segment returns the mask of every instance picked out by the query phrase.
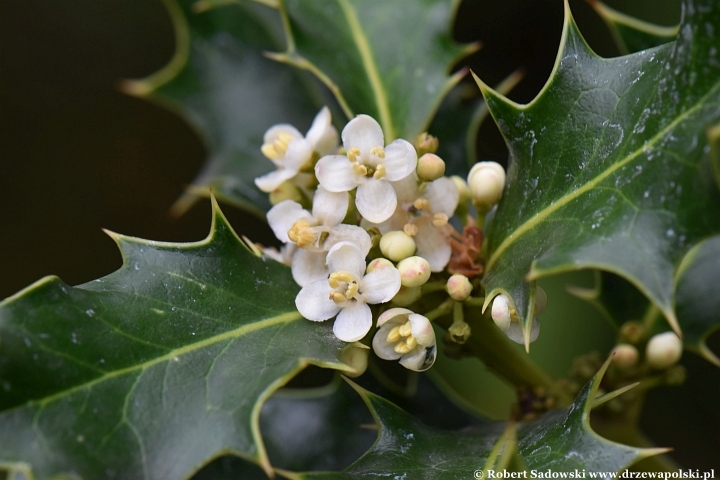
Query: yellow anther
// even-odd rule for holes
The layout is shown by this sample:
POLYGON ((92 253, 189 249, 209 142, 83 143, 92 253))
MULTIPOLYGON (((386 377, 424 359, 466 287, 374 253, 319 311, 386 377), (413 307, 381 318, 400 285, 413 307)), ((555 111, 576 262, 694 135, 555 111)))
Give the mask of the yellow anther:
POLYGON ((350 283, 346 291, 345 296, 349 299, 353 298, 357 295, 359 288, 358 284, 356 283, 350 283))
POLYGON ((292 135, 286 132, 279 132, 277 136, 278 140, 279 140, 285 144, 288 145, 294 138, 292 135))
POLYGON ((447 224, 449 219, 447 215, 443 213, 438 213, 434 214, 432 222, 434 226, 439 227, 441 227, 447 224))
MULTIPOLYGON (((334 280, 338 282, 344 282, 349 284, 355 281, 355 277, 351 272, 345 271, 336 271, 331 274, 329 278, 330 280, 334 280)), ((332 287, 336 288, 337 286, 332 287)))
POLYGON ((399 331, 398 332, 402 337, 406 337, 411 336, 412 330, 412 326, 410 322, 409 321, 399 327, 399 331))
POLYGON ((310 224, 305 220, 301 219, 301 220, 296 221, 288 232, 288 238, 302 248, 313 244, 317 239, 317 235, 310 230, 310 224))
POLYGON ((401 336, 399 332, 400 327, 398 326, 397 326, 390 330, 390 331, 387 336, 387 342, 390 343, 394 343, 399 340, 401 336))
POLYGON ((285 153, 289 145, 278 138, 273 142, 273 146, 277 152, 281 155, 285 153))
POLYGON ((366 176, 368 172, 368 170, 366 166, 355 163, 353 166, 353 171, 357 174, 362 176, 366 176))
POLYGON ((407 338, 405 343, 410 350, 416 347, 418 342, 414 336, 409 336, 411 337, 407 338))
POLYGON ((385 158, 385 152, 382 146, 375 146, 377 147, 373 147, 370 151, 370 153, 379 157, 380 158, 385 158))
POLYGON ((418 210, 428 209, 429 207, 429 201, 423 198, 419 198, 414 201, 413 206, 418 210))
POLYGON ((337 304, 339 304, 343 303, 347 301, 347 299, 342 293, 336 292, 331 292, 329 298, 332 300, 337 304))
POLYGON ((374 171, 373 177, 376 179, 380 179, 386 176, 386 168, 383 164, 379 164, 376 168, 375 173, 374 171))
POLYGON ((266 143, 268 144, 263 144, 261 148, 262 153, 268 158, 272 160, 277 160, 280 156, 280 155, 275 148, 275 146, 271 143, 266 143))
POLYGON ((409 223, 408 223, 403 226, 403 232, 412 237, 413 236, 417 235, 418 231, 418 229, 416 225, 409 223))
POLYGON ((403 354, 407 353, 412 349, 405 342, 401 342, 397 344, 396 344, 394 348, 394 351, 399 354, 403 354))
POLYGON ((351 147, 347 152, 347 156, 350 161, 353 162, 357 162, 358 157, 361 155, 361 150, 357 147, 351 147))

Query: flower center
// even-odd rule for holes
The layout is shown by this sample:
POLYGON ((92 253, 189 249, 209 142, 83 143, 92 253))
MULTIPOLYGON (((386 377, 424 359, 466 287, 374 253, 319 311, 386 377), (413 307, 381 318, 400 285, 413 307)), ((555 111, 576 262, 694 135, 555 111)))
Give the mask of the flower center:
POLYGON ((395 343, 394 351, 399 354, 403 354, 407 353, 417 346, 418 343, 416 339, 412 334, 411 327, 411 323, 408 319, 403 325, 397 326, 390 330, 387 336, 387 343, 395 343))
MULTIPOLYGON (((347 155, 348 159, 354 164, 353 169, 356 174, 367 177, 372 177, 376 179, 380 179, 386 176, 386 167, 381 163, 377 163, 377 166, 368 165, 358 162, 363 159, 361 157, 361 150, 357 147, 352 147, 348 150, 347 155)), ((371 148, 370 155, 375 156, 380 159, 385 159, 385 152, 382 146, 376 146, 371 148)), ((376 163, 372 161, 368 163, 376 163)))
POLYGON ((353 299, 359 299, 359 286, 355 275, 347 271, 338 271, 331 274, 328 279, 328 283, 333 290, 328 297, 337 304, 341 304, 353 299))
POLYGON ((263 144, 261 148, 263 154, 268 158, 275 161, 284 155, 291 141, 295 138, 287 132, 280 132, 272 143, 263 144))
POLYGON ((301 219, 296 221, 288 232, 288 238, 302 248, 305 248, 313 244, 317 241, 318 237, 317 233, 313 232, 308 221, 303 219, 301 219))

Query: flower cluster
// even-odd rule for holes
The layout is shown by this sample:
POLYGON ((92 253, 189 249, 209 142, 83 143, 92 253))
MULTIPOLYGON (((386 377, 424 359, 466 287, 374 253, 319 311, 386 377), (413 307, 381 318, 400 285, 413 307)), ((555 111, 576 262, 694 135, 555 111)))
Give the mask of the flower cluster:
MULTIPOLYGON (((335 318, 332 331, 344 342, 358 342, 366 337, 376 319, 373 349, 380 358, 399 361, 406 368, 421 371, 431 367, 436 355, 436 339, 431 320, 445 314, 449 305, 481 300, 470 296, 482 271, 481 247, 482 229, 468 213, 473 209, 482 217, 501 197, 505 179, 504 169, 494 162, 480 162, 471 172, 467 183, 460 177, 445 177, 445 163, 435 153, 438 141, 425 133, 413 143, 397 138, 387 144, 381 127, 371 116, 359 115, 347 123, 340 136, 332 125, 329 110, 322 108, 305 137, 291 125, 275 125, 265 134, 262 152, 278 169, 254 180, 259 189, 269 193, 273 206, 266 216, 274 234, 284 245, 280 252, 265 248, 267 255, 290 265, 293 277, 301 288, 296 298, 296 308, 308 320, 323 321, 335 318), (445 302, 423 315, 406 308, 416 303, 424 292, 437 292, 446 290, 445 302)), ((466 323, 456 318, 449 331, 454 341, 463 342, 471 332, 466 323)))

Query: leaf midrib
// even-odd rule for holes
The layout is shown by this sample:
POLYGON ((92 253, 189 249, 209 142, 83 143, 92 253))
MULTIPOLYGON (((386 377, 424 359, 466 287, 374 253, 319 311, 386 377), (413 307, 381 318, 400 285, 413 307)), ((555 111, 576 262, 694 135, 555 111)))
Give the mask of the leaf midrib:
POLYGON ((208 346, 225 340, 238 338, 255 331, 273 326, 298 320, 302 318, 299 312, 293 311, 258 321, 218 335, 213 336, 185 346, 172 350, 166 354, 144 362, 110 372, 84 383, 77 385, 44 398, 31 401, 32 403, 43 407, 59 399, 83 389, 90 388, 97 384, 138 370, 142 370, 208 346))
POLYGON ((485 267, 488 272, 494 264, 506 249, 510 247, 517 239, 532 229, 549 216, 575 199, 594 188, 602 181, 617 170, 629 163, 656 144, 668 133, 703 105, 720 87, 719 81, 700 100, 660 131, 648 141, 621 160, 615 163, 581 187, 561 197, 552 204, 537 213, 507 236, 490 257, 485 267))
POLYGON ((390 112, 389 105, 373 55, 367 39, 363 31, 355 11, 348 0, 337 0, 339 5, 345 16, 352 36, 357 46, 360 57, 365 69, 375 98, 375 102, 377 106, 381 124, 385 135, 386 143, 395 139, 395 133, 390 112))

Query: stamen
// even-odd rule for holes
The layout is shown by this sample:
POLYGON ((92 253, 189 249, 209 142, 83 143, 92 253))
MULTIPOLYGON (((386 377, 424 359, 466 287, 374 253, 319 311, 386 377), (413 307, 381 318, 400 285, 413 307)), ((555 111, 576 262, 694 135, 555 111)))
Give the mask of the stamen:
POLYGON ((439 227, 445 226, 448 222, 448 220, 449 220, 447 215, 443 213, 437 213, 435 214, 434 214, 432 222, 434 226, 439 227))
POLYGON ((348 299, 350 299, 354 298, 357 294, 359 289, 359 287, 357 283, 354 282, 349 284, 347 289, 345 295, 348 299))
POLYGON ((418 231, 418 227, 416 225, 409 223, 408 223, 403 226, 403 232, 410 236, 414 236, 417 235, 418 231))
POLYGON ((286 132, 282 132, 278 133, 277 138, 286 145, 288 145, 294 138, 292 135, 286 132))
POLYGON ((329 298, 332 300, 337 304, 341 304, 347 301, 347 299, 342 293, 336 292, 331 292, 329 298))
POLYGON ((284 154, 287 150, 288 146, 289 145, 278 138, 273 143, 273 145, 275 149, 279 154, 284 154))
POLYGON ((357 162, 358 157, 361 155, 361 150, 357 147, 352 147, 348 150, 347 155, 348 159, 353 163, 357 162))
POLYGON ((416 209, 421 210, 428 209, 429 207, 429 201, 423 198, 419 198, 414 201, 413 205, 416 209))
POLYGON ((411 337, 407 338, 406 343, 407 347, 411 350, 416 347, 418 342, 414 336, 409 336, 411 337))
POLYGON ((386 168, 383 164, 379 164, 376 168, 376 170, 373 176, 376 179, 380 179, 386 176, 386 168))
POLYGON ((310 224, 305 220, 301 219, 301 220, 296 221, 288 232, 288 238, 302 248, 313 244, 317 239, 317 235, 310 230, 310 224))
POLYGON ((353 166, 353 171, 357 174, 362 176, 366 176, 368 172, 368 170, 366 166, 355 163, 353 166))
POLYGON ((396 344, 394 348, 394 351, 399 354, 403 354, 408 353, 411 349, 405 342, 401 342, 397 344, 396 344))
POLYGON ((387 336, 387 342, 390 343, 394 343, 399 340, 401 336, 399 332, 400 327, 398 326, 397 326, 390 330, 390 331, 387 336))
POLYGON ((412 331, 412 327, 410 322, 409 321, 399 327, 399 333, 402 337, 406 337, 411 336, 412 331))
POLYGON ((385 152, 382 146, 375 146, 377 147, 373 147, 370 151, 370 153, 379 157, 380 158, 385 158, 385 152))
POLYGON ((277 151, 272 143, 266 143, 268 144, 263 144, 261 148, 262 153, 269 159, 274 160, 279 159, 280 155, 277 151))

